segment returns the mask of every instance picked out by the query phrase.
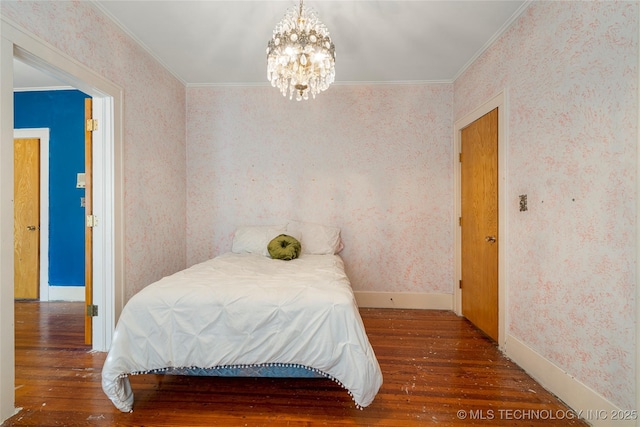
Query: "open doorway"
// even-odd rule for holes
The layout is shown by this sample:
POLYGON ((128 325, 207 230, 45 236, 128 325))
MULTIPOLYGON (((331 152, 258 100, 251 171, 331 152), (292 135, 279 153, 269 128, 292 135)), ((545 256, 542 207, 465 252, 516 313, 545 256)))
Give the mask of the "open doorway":
POLYGON ((3 379, 0 385, 0 421, 14 415, 15 409, 14 323, 13 254, 13 63, 14 57, 34 68, 49 74, 93 97, 93 118, 102 124, 94 134, 93 163, 93 201, 94 215, 100 219, 100 227, 94 228, 93 245, 94 269, 93 273, 94 291, 94 304, 99 307, 97 316, 93 317, 93 350, 106 351, 111 341, 116 319, 123 305, 123 274, 122 163, 121 136, 122 92, 120 88, 48 44, 27 33, 12 23, 3 19, 0 29, 0 176, 0 246, 0 375, 3 379))
MULTIPOLYGON (((69 169, 67 165, 62 165, 58 173, 53 173, 54 180, 60 178, 61 173, 65 173, 74 175, 71 179, 62 180, 79 187, 84 185, 84 178, 81 183, 79 175, 76 182, 75 173, 85 174, 86 168, 84 147, 85 131, 85 104, 84 100, 90 96, 61 81, 55 89, 46 91, 47 87, 37 86, 37 80, 35 80, 37 89, 27 93, 22 86, 23 91, 14 95, 14 123, 19 126, 23 115, 21 111, 17 109, 25 104, 19 97, 28 93, 32 98, 36 98, 35 104, 37 104, 39 108, 32 108, 30 116, 37 115, 32 111, 40 109, 45 109, 51 111, 51 114, 44 114, 49 121, 53 130, 57 127, 66 136, 61 139, 60 144, 69 143, 69 140, 74 140, 73 136, 75 136, 75 145, 83 145, 80 147, 69 147, 65 148, 61 147, 64 152, 64 157, 68 159, 71 153, 75 154, 78 158, 75 167, 69 169), (76 122, 74 127, 77 132, 72 132, 67 125, 66 121, 71 121, 76 122), (49 105, 43 100, 49 100, 49 105), (75 111, 77 117, 73 117, 75 111), (62 126, 59 122, 65 122, 62 126), (65 116, 64 112, 70 113, 65 116), (74 151, 73 148, 80 148, 74 151), (48 108, 54 106, 55 104, 55 108, 48 108)), ((76 258, 79 262, 71 261, 57 269, 67 273, 63 278, 71 281, 80 286, 66 287, 48 287, 48 294, 55 290, 62 289, 62 291, 57 291, 55 295, 48 295, 47 300, 63 300, 84 301, 91 305, 93 298, 85 299, 85 279, 84 246, 85 220, 84 207, 81 205, 86 193, 83 191, 91 189, 83 189, 82 194, 78 193, 77 201, 75 195, 70 195, 75 199, 66 201, 77 205, 75 211, 75 221, 70 218, 71 217, 68 206, 59 206, 57 210, 60 214, 67 226, 66 230, 57 230, 62 235, 60 241, 67 246, 62 248, 49 254, 49 259, 51 259, 51 255, 57 256, 62 259, 76 258), (67 245, 70 241, 73 243, 72 235, 74 230, 77 235, 75 241, 75 245, 67 245), (77 254, 73 256, 73 246, 76 246, 77 254), (69 226, 77 228, 77 230, 69 229, 69 226), (71 289, 71 291, 64 292, 65 289, 71 289)), ((105 315, 100 318, 96 315, 92 317, 92 311, 87 309, 85 312, 88 319, 85 322, 87 329, 85 336, 91 337, 87 344, 92 344, 93 329, 95 324, 95 329, 101 331, 105 330, 105 325, 101 324, 105 319, 105 315)), ((30 71, 32 78, 37 78, 38 66, 43 65, 33 61, 33 66, 25 62, 15 59, 20 57, 20 52, 18 49, 14 54, 14 71, 19 72, 24 71, 26 66, 30 71), (16 64, 23 64, 17 68, 16 64)), ((111 171, 103 167, 103 175, 96 177, 95 183, 99 185, 101 181, 110 180, 111 171)), ((51 160, 57 157, 53 152, 49 151, 48 153, 43 153, 42 158, 47 157, 51 160)), ((16 74, 14 81, 26 82, 22 75, 16 74)), ((105 348, 104 343, 96 342, 94 348, 105 348)), ((49 238, 55 237, 56 231, 52 228, 49 232, 49 238)), ((105 290, 100 287, 101 284, 104 289, 104 282, 98 284, 96 291, 100 292, 105 290)), ((14 208, 19 197, 14 190, 14 208)), ((51 77, 51 70, 40 73, 51 77)), ((65 197, 62 193, 56 196, 58 201, 65 197)), ((42 187, 41 192, 43 193, 49 189, 42 187)), ((107 221, 106 213, 100 216, 107 221)), ((62 228, 66 225, 61 222, 58 228, 62 228)), ((14 259, 14 266, 21 264, 14 259)), ((97 262, 105 258, 97 256, 97 262)), ((97 265, 96 270, 102 270, 101 266, 97 265)), ((49 267, 58 265, 54 262, 49 267)), ((45 229, 42 236, 48 231, 45 229)), ((51 283, 50 276, 47 282, 51 283)), ((49 246, 51 246, 51 240, 49 240, 49 246)), ((50 188, 54 190, 49 182, 50 188)), ((15 157, 15 147, 14 149, 14 159, 15 157)), ((48 271, 53 271, 50 267, 48 271)), ((97 313, 100 314, 99 308, 97 313)), ((49 220, 52 219, 50 215, 49 220)))
POLYGON ((78 90, 64 86, 39 86, 49 80, 43 80, 32 71, 24 72, 27 66, 16 60, 14 64, 14 171, 15 253, 14 258, 16 299, 26 299, 44 301, 85 301, 85 211, 87 190, 84 186, 86 169, 85 160, 85 103, 89 96, 78 90))

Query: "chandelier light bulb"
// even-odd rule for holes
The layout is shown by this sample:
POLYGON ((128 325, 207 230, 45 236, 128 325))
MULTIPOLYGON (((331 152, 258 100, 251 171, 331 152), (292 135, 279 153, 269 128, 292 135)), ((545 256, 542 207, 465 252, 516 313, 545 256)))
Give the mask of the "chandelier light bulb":
POLYGON ((289 99, 293 99, 294 93, 297 101, 309 99, 309 92, 314 99, 316 94, 327 89, 335 79, 335 46, 331 40, 326 26, 322 24, 313 10, 305 9, 301 0, 299 8, 292 8, 288 10, 282 21, 277 24, 273 32, 273 37, 269 40, 267 48, 267 77, 273 87, 277 87, 285 97, 289 94, 289 99))

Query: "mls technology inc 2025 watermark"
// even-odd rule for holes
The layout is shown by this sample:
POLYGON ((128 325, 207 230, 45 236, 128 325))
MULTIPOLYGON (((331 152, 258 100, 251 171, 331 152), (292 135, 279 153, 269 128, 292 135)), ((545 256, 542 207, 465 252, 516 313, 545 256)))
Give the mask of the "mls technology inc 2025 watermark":
POLYGON ((581 419, 589 421, 602 420, 623 421, 638 420, 638 412, 635 410, 573 410, 531 409, 486 409, 466 410, 462 409, 457 411, 457 418, 463 420, 564 420, 581 419))

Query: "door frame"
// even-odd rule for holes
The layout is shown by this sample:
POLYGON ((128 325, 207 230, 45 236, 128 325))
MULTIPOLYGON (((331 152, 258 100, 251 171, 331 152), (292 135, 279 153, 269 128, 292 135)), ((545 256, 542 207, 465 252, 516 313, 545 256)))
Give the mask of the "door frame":
POLYGON ((49 194, 48 190, 49 186, 49 128, 22 128, 20 129, 14 129, 14 139, 21 138, 36 138, 40 140, 40 207, 39 218, 40 230, 40 249, 39 264, 40 268, 39 283, 39 301, 49 301, 48 253, 49 225, 49 194))
MULTIPOLYGON (((459 218, 461 214, 461 168, 458 155, 461 151, 461 137, 462 129, 496 108, 498 108, 498 235, 500 239, 498 251, 498 345, 503 351, 505 347, 508 316, 506 312, 508 290, 506 249, 508 240, 507 214, 508 210, 507 197, 508 193, 507 170, 507 132, 506 91, 504 90, 499 93, 454 123, 454 160, 453 158, 455 205, 455 218, 459 218)), ((462 275, 462 252, 461 229, 457 219, 454 223, 455 246, 454 255, 455 259, 454 310, 457 315, 462 316, 462 291, 459 286, 462 275)))
POLYGON ((94 98, 93 116, 101 123, 94 135, 94 213, 100 221, 94 232, 94 304, 99 305, 99 312, 93 323, 93 350, 106 352, 111 342, 116 320, 124 305, 124 203, 122 141, 123 89, 119 87, 68 55, 24 29, 0 14, 0 365, 0 421, 15 415, 15 375, 13 261, 13 107, 13 57, 50 74, 94 98))

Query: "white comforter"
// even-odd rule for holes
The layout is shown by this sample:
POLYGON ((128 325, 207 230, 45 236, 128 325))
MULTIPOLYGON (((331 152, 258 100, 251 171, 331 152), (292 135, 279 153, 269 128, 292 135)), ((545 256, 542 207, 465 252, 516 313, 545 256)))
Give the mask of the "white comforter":
POLYGON ((142 373, 169 367, 208 367, 277 364, 299 365, 317 370, 338 382, 349 391, 357 405, 364 407, 372 402, 382 383, 380 368, 366 334, 342 260, 338 255, 304 255, 293 261, 274 260, 261 255, 228 253, 162 279, 138 292, 126 305, 117 324, 111 348, 102 369, 102 388, 117 408, 124 412, 132 411, 133 395, 127 374, 142 373))

